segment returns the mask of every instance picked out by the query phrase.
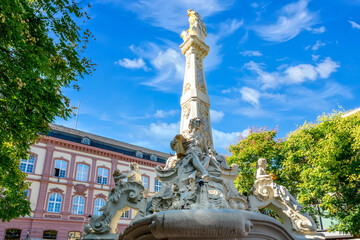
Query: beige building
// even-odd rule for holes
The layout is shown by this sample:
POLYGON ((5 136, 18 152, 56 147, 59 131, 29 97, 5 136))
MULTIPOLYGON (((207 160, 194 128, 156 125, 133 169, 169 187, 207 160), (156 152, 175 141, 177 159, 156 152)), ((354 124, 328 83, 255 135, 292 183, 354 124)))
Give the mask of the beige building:
MULTIPOLYGON (((138 163, 145 188, 152 194, 160 189, 161 182, 157 180, 153 168, 157 165, 164 165, 169 155, 164 153, 121 142, 57 125, 51 125, 51 130, 47 136, 43 136, 40 142, 31 147, 31 157, 21 161, 20 169, 28 174, 28 179, 31 183, 28 193, 28 197, 31 204, 31 216, 13 220, 8 223, 0 223, 0 239, 58 239, 62 240, 69 239, 74 240, 80 238, 83 228, 89 220, 89 216, 102 214, 98 211, 105 203, 109 190, 115 186, 112 175, 115 170, 128 171, 129 163, 134 162, 138 163)), ((136 213, 131 210, 123 214, 117 229, 121 232, 129 223, 136 213)))

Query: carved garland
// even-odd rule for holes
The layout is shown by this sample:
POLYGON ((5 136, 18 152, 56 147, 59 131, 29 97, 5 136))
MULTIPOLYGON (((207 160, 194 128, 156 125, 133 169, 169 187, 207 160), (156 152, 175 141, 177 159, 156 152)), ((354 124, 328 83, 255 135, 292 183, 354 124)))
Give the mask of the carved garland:
POLYGON ((74 194, 76 195, 80 195, 84 197, 86 196, 85 190, 86 192, 87 188, 84 184, 76 184, 74 187, 75 191, 74 194))
POLYGON ((205 94, 207 94, 206 86, 201 82, 198 82, 197 85, 197 89, 198 89, 205 94))
POLYGON ((191 108, 189 103, 187 103, 183 105, 182 108, 183 115, 186 120, 188 117, 189 117, 191 108))
POLYGON ((96 195, 95 194, 95 199, 98 198, 104 199, 106 202, 107 198, 103 193, 101 193, 96 195))

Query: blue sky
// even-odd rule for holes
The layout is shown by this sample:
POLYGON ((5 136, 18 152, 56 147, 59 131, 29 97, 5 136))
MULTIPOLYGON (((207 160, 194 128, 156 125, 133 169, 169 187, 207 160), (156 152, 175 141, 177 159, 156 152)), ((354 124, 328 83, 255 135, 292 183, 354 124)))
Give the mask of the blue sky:
MULTIPOLYGON (((306 121, 315 121, 318 115, 330 112, 340 106, 347 110, 359 107, 360 77, 360 0, 243 1, 223 0, 135 0, 131 1, 111 0, 95 0, 87 11, 92 19, 86 25, 97 39, 89 44, 85 54, 97 64, 95 74, 79 81, 80 92, 65 88, 64 92, 71 100, 71 104, 76 106, 79 99, 81 103, 77 129, 122 141, 165 152, 170 152, 169 141, 179 132, 180 106, 185 60, 178 46, 183 42, 179 34, 188 27, 187 9, 193 9, 201 15, 207 27, 208 36, 205 41, 210 47, 210 52, 204 63, 206 81, 211 102, 211 114, 215 148, 220 153, 226 153, 226 147, 237 142, 240 134, 246 134, 248 127, 279 127, 278 137, 282 137, 306 121)), ((55 123, 74 128, 76 117, 66 120, 57 119, 55 123)))

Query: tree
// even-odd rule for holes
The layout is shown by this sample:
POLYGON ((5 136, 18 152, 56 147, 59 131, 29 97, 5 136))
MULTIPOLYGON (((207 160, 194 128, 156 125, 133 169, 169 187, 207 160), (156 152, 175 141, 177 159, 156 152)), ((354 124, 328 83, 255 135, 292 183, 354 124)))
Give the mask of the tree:
POLYGON ((78 90, 78 86, 73 83, 93 71, 95 67, 87 57, 81 56, 92 34, 88 29, 82 32, 77 23, 85 18, 90 19, 75 1, 63 0, 0 0, 0 150, 0 187, 1 191, 0 202, 0 218, 4 221, 29 214, 30 210, 29 204, 25 197, 25 189, 29 186, 25 181, 26 175, 19 170, 20 159, 27 159, 30 147, 39 137, 39 133, 47 133, 48 125, 57 117, 68 118, 73 111, 69 104, 69 99, 62 94, 61 88, 72 86, 78 90))
MULTIPOLYGON (((275 141, 275 131, 260 131, 251 133, 247 139, 243 139, 237 144, 229 148, 233 155, 228 159, 230 163, 236 163, 246 167, 241 169, 240 176, 255 173, 255 161, 261 156, 269 159, 269 172, 274 173, 279 177, 274 181, 287 187, 292 194, 297 197, 298 201, 310 210, 316 206, 320 207, 322 216, 335 220, 330 229, 356 235, 360 234, 360 112, 343 118, 344 112, 333 112, 335 113, 321 115, 315 123, 305 123, 295 131, 290 133, 283 139, 275 141), (251 171, 246 168, 249 163, 253 169, 251 171), (267 138, 264 136, 272 136, 267 138)), ((243 179, 239 177, 237 185, 240 190, 245 188, 248 192, 249 186, 255 181, 253 176, 250 182, 240 183, 243 179)))

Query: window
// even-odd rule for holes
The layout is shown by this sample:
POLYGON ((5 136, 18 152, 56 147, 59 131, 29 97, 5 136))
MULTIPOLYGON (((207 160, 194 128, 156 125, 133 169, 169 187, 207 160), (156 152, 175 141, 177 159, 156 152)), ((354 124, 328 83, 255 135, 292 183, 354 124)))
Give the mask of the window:
POLYGON ((48 212, 52 212, 59 213, 61 209, 62 196, 58 193, 54 193, 49 196, 48 211, 48 212))
POLYGON ((141 176, 141 179, 143 184, 145 188, 145 189, 149 189, 149 178, 146 176, 141 176))
POLYGON ((15 240, 20 240, 21 234, 21 230, 19 229, 6 229, 5 240, 13 240, 17 239, 15 240))
POLYGON ((35 162, 35 156, 29 156, 29 159, 25 160, 26 159, 21 159, 20 168, 21 171, 28 173, 33 173, 34 166, 35 162))
POLYGON ((138 150, 137 152, 136 150, 136 157, 141 158, 143 158, 143 153, 142 152, 138 150))
POLYGON ((90 145, 91 142, 89 138, 85 137, 84 138, 83 137, 81 141, 83 144, 90 145))
POLYGON ((56 239, 57 233, 57 231, 49 230, 45 231, 43 233, 43 239, 56 239))
POLYGON ((66 176, 67 162, 62 160, 56 160, 55 163, 55 167, 54 176, 61 178, 65 178, 66 176))
POLYGON ((78 164, 77 167, 76 180, 81 181, 87 181, 88 177, 88 171, 89 167, 86 165, 82 164, 78 164))
POLYGON ((153 155, 151 155, 150 158, 152 161, 157 161, 157 156, 153 155))
POLYGON ((156 178, 155 181, 155 192, 158 192, 161 188, 162 183, 161 182, 160 180, 156 178))
POLYGON ((108 170, 104 168, 99 168, 98 170, 97 183, 100 184, 105 184, 106 186, 108 179, 108 170))
POLYGON ((80 196, 75 196, 77 197, 74 197, 73 201, 72 210, 72 214, 77 214, 82 215, 84 212, 84 204, 85 200, 84 197, 80 196))
POLYGON ((130 209, 126 211, 122 214, 121 218, 124 219, 130 219, 130 209))
POLYGON ((76 231, 73 231, 69 232, 68 236, 68 240, 77 240, 81 239, 81 232, 76 231))
POLYGON ((100 216, 102 213, 99 211, 101 207, 103 207, 105 204, 105 200, 100 198, 99 198, 95 200, 94 211, 94 215, 100 216))
POLYGON ((27 200, 29 196, 29 190, 26 189, 25 191, 26 197, 27 200))

